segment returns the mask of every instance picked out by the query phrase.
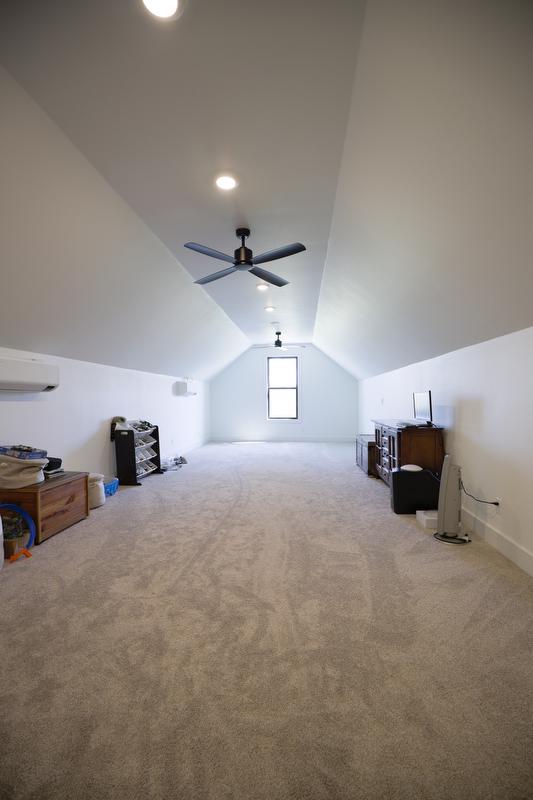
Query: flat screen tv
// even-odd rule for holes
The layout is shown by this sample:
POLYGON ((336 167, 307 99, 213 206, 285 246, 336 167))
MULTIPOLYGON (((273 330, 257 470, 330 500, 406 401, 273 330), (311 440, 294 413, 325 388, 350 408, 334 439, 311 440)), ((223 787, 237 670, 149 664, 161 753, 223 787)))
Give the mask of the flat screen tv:
POLYGON ((416 392, 413 394, 414 416, 416 420, 424 421, 428 423, 432 423, 432 408, 431 391, 424 392, 416 392))

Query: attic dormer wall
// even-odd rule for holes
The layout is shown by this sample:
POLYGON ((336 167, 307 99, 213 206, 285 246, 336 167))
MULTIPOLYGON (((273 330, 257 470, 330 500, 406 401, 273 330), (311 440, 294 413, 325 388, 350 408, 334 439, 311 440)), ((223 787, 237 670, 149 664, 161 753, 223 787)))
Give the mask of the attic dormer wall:
POLYGON ((250 348, 210 382, 210 398, 211 440, 216 441, 236 441, 251 440, 274 441, 316 441, 351 442, 355 444, 355 435, 357 431, 357 380, 313 345, 307 344, 305 348, 282 352, 274 348, 250 348), (299 411, 298 420, 271 420, 267 418, 267 360, 269 356, 279 357, 284 355, 297 356, 299 363, 298 396, 299 411))

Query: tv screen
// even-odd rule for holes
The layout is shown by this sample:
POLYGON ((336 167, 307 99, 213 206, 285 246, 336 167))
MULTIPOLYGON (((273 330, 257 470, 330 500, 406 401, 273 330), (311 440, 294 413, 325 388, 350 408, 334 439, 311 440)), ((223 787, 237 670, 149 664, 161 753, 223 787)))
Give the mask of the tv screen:
POLYGON ((422 420, 428 422, 432 422, 432 412, 431 391, 424 392, 416 392, 413 394, 414 414, 415 419, 422 420))

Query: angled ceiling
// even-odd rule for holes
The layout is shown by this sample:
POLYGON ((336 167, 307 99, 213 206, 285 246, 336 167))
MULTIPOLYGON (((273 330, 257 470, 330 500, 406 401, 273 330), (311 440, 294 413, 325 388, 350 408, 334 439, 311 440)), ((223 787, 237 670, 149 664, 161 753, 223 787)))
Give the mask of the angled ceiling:
POLYGON ((141 217, 195 279, 221 269, 225 265, 182 248, 191 239, 231 254, 238 244, 234 232, 240 224, 251 228, 250 246, 257 254, 297 240, 307 244, 307 252, 273 264, 271 270, 291 281, 289 286, 259 294, 254 276, 238 273, 195 292, 207 291, 251 341, 262 342, 271 339, 271 317, 263 309, 270 304, 276 307, 275 319, 291 339, 310 340, 312 336, 348 113, 363 6, 362 0, 272 0, 268 2, 191 0, 180 20, 164 22, 149 15, 139 0, 90 0, 6 0, 0 10, 0 51, 5 66, 112 186, 141 217), (241 183, 235 195, 223 194, 213 186, 216 173, 229 170, 237 174, 241 183))
POLYGON ((0 340, 1 346, 169 375, 209 378, 248 347, 247 338, 207 294, 192 285, 190 277, 150 230, 11 77, 0 67, 0 289, 1 293, 0 340))
MULTIPOLYGON (((202 348, 206 375, 236 356, 248 342, 270 342, 275 320, 288 341, 312 341, 357 377, 379 373, 533 324, 531 253, 533 249, 533 105, 530 85, 533 72, 533 7, 529 0, 472 0, 467 3, 383 0, 300 0, 267 2, 190 0, 181 19, 167 24, 148 15, 139 0, 46 0, 5 0, 0 6, 0 60, 147 227, 160 247, 151 279, 168 320, 175 291, 180 293, 179 311, 193 345, 180 344, 183 362, 192 363, 202 348), (308 252, 271 264, 271 270, 291 280, 290 286, 258 294, 253 276, 238 273, 201 289, 192 281, 224 266, 183 248, 188 239, 231 253, 235 246, 234 227, 245 224, 252 229, 249 245, 258 253, 299 239, 308 246, 308 252), (235 194, 221 194, 212 185, 218 171, 234 171, 241 183, 235 194), (268 303, 277 307, 272 319, 263 310, 268 303)), ((172 348, 147 330, 138 344, 122 342, 107 362, 143 368, 155 352, 158 363, 172 364, 172 348)), ((104 244, 91 266, 103 286, 113 258, 104 244)), ((70 315, 87 323, 83 297, 71 296, 70 315)), ((69 343, 75 358, 90 349, 86 337, 69 343)), ((147 250, 136 264, 139 278, 146 269, 147 250)))
POLYGON ((533 4, 527 0, 471 0, 464 2, 413 0, 369 0, 363 30, 315 333, 315 343, 357 377, 377 374, 533 325, 533 89, 533 4))

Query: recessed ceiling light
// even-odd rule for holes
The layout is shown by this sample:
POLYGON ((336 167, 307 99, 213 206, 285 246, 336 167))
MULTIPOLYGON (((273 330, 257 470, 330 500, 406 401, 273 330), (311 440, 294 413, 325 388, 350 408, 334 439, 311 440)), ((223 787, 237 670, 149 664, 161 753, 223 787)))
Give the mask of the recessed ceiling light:
POLYGON ((266 306, 264 310, 268 312, 272 312, 275 311, 275 307, 271 306, 266 306))
POLYGON ((269 287, 265 284, 258 284, 257 286, 257 290, 261 292, 263 292, 267 290, 268 288, 269 287))
POLYGON ((178 9, 178 0, 141 0, 149 12, 158 17, 163 18, 169 18, 174 16, 178 9))
POLYGON ((228 175, 221 175, 216 178, 216 183, 217 187, 223 190, 228 191, 233 189, 237 187, 238 183, 236 179, 232 176, 228 175))

